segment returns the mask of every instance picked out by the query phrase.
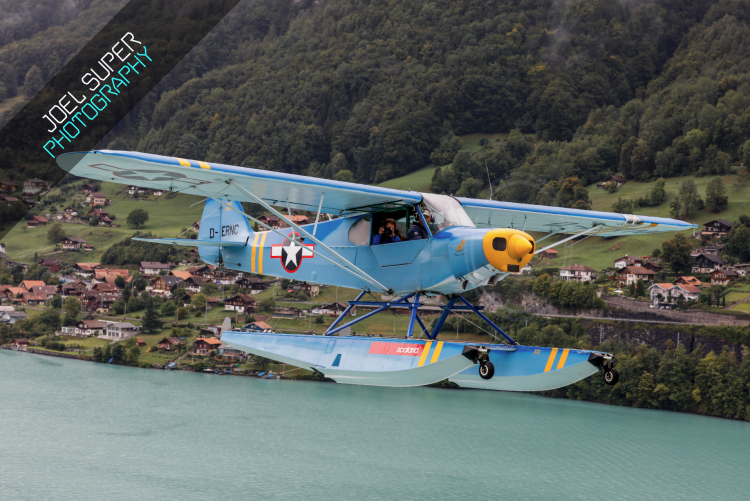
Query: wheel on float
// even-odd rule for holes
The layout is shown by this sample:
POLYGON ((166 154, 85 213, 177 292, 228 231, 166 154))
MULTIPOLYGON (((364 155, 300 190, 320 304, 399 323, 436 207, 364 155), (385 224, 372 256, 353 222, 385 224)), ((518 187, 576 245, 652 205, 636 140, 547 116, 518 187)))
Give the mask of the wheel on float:
POLYGON ((492 378, 494 374, 494 365, 489 361, 481 361, 479 368, 479 374, 482 379, 488 380, 492 378))
POLYGON ((604 373, 604 380, 607 385, 614 385, 618 382, 619 378, 619 374, 617 370, 613 368, 607 368, 604 373))

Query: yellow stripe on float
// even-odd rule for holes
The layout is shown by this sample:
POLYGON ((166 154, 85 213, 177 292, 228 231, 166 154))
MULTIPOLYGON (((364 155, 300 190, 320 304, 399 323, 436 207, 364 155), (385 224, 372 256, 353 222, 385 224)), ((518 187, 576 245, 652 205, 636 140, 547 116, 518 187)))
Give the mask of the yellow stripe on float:
POLYGON ((255 270, 256 262, 256 251, 258 239, 260 234, 259 233, 255 233, 254 239, 251 250, 251 272, 255 274, 256 268, 255 270))
POLYGON ((422 367, 424 364, 427 358, 427 356, 432 344, 432 341, 427 341, 425 345, 421 356, 418 363, 418 367, 422 367))
POLYGON ((561 355, 561 357, 556 369, 561 369, 564 367, 569 351, 569 349, 564 349, 561 355))
POLYGON ((185 159, 175 157, 176 161, 177 159, 180 165, 190 167, 191 165, 189 161, 185 159))
POLYGON ((199 161, 198 162, 199 166, 203 169, 211 169, 210 165, 205 162, 199 161))
POLYGON ((431 358, 430 363, 435 363, 438 359, 444 342, 442 341, 441 341, 437 343, 435 350, 431 358))
POLYGON ((551 370, 554 362, 554 360, 558 351, 558 348, 553 348, 550 353, 549 357, 546 364, 544 372, 547 372, 551 370))
POLYGON ((268 232, 264 232, 262 235, 261 240, 259 251, 258 260, 258 273, 261 274, 263 273, 263 252, 266 238, 268 234, 268 232))

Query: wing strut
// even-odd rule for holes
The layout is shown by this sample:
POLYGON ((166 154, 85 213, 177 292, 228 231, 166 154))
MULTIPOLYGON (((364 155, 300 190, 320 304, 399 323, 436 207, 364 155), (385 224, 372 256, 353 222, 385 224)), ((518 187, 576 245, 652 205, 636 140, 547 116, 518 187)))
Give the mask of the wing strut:
MULTIPOLYGON (((224 202, 213 195, 211 195, 200 189, 195 187, 196 191, 200 192, 205 196, 215 201, 224 207, 231 209, 239 213, 263 227, 279 235, 285 239, 290 241, 294 241, 293 237, 288 236, 240 210, 233 206, 224 202)), ((378 282, 366 275, 362 276, 350 269, 320 253, 313 249, 309 250, 335 266, 336 266, 362 280, 376 286, 381 292, 386 293, 391 291, 378 282)))
POLYGON ((561 240, 541 249, 537 250, 534 254, 537 254, 547 250, 561 244, 576 238, 587 233, 594 231, 603 227, 603 225, 598 225, 589 229, 582 231, 571 236, 561 240))
MULTIPOLYGON (((292 221, 290 216, 289 224, 292 228, 311 240, 316 244, 321 247, 335 257, 345 266, 350 269, 355 271, 363 277, 367 277, 368 281, 375 284, 383 290, 389 290, 355 265, 336 252, 332 248, 310 233, 292 221)), ((283 215, 258 197, 233 181, 229 181, 229 183, 255 201, 273 214, 283 219, 283 215)))

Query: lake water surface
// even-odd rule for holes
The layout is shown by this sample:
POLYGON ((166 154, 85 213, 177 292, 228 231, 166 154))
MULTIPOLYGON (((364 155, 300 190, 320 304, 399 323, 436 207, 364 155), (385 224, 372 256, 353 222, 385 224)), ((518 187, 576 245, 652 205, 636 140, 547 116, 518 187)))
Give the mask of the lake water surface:
POLYGON ((503 392, 422 388, 394 389, 145 370, 0 351, 0 500, 240 499, 285 500, 465 499, 550 500, 654 499, 659 500, 750 499, 750 423, 658 411, 625 408, 503 392))

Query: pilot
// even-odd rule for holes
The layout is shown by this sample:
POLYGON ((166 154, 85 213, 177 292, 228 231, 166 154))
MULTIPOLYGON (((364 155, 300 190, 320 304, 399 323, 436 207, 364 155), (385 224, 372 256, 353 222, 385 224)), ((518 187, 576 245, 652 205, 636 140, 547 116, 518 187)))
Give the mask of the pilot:
POLYGON ((373 236, 372 244, 377 245, 404 241, 404 237, 396 226, 396 220, 389 218, 384 220, 377 234, 373 236))
MULTIPOLYGON (((414 224, 408 229, 407 234, 407 240, 429 239, 429 232, 424 226, 421 218, 417 217, 414 224)), ((430 225, 432 218, 431 212, 428 209, 422 212, 424 219, 428 225, 430 225)))

